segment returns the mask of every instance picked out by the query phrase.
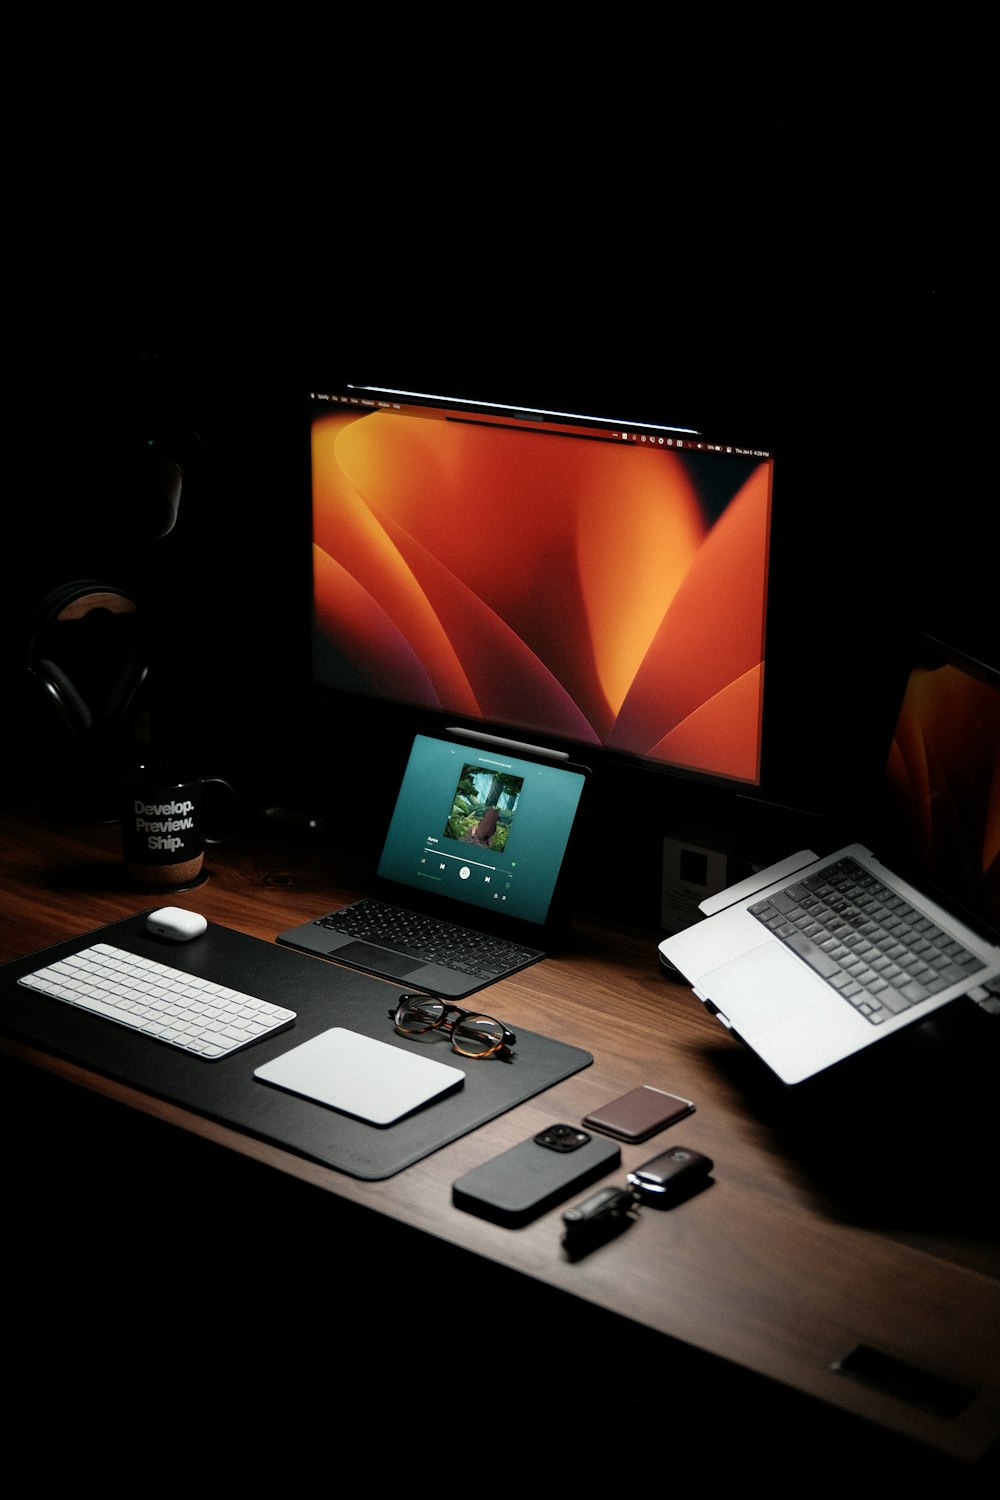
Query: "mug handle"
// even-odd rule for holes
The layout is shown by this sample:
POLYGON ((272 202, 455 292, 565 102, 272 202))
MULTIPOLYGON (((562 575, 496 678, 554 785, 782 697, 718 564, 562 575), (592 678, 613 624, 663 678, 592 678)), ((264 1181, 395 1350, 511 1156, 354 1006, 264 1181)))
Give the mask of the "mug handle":
MULTIPOLYGON (((239 807, 236 791, 225 778, 215 775, 198 777, 203 789, 213 787, 223 788, 222 809, 228 820, 223 831, 209 834, 206 826, 213 820, 208 817, 208 795, 206 794, 205 804, 206 814, 205 818, 206 828, 204 839, 205 845, 222 843, 236 831, 239 807)), ((219 802, 217 797, 214 811, 219 811, 219 802)))

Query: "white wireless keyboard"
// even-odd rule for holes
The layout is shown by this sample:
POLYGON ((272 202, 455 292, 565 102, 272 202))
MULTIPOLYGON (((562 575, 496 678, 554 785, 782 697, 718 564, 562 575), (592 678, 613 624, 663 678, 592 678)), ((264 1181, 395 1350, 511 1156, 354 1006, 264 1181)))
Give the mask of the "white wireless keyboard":
POLYGON ((57 1000, 63 1001, 209 1060, 220 1058, 291 1024, 297 1013, 174 968, 100 942, 20 978, 17 983, 57 1000))

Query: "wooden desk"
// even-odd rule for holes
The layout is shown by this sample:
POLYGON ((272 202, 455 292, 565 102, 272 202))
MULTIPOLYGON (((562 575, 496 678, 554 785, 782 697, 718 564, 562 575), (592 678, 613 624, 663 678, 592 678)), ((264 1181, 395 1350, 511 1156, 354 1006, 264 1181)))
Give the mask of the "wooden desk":
MULTIPOLYGON (((1000 1433, 1000 1244, 993 1221, 995 1127, 977 1140, 981 1071, 997 1061, 975 1032, 926 1032, 861 1074, 832 1077, 813 1093, 784 1090, 680 988, 659 974, 655 932, 633 932, 578 919, 568 950, 491 989, 489 1007, 511 1025, 540 1031, 594 1053, 593 1065, 384 1182, 364 1183, 262 1143, 62 1059, 0 1037, 6 1057, 62 1082, 61 1095, 106 1099, 123 1141, 122 1121, 155 1120, 167 1136, 207 1143, 211 1173, 240 1162, 257 1183, 282 1183, 318 1235, 368 1231, 370 1275, 389 1275, 417 1246, 447 1290, 464 1276, 503 1307, 482 1337, 520 1341, 527 1356, 574 1379, 589 1378, 642 1422, 685 1411, 684 1429, 718 1433, 720 1446, 755 1435, 781 1452, 845 1467, 878 1458, 897 1478, 904 1470, 971 1484, 993 1468, 988 1452, 1000 1433), (714 1182, 705 1192, 667 1213, 645 1208, 622 1235, 573 1263, 561 1249, 561 1208, 516 1231, 498 1227, 453 1208, 449 1191, 455 1177, 555 1120, 578 1122, 591 1108, 644 1081, 694 1099, 697 1112, 665 1135, 624 1150, 613 1182, 669 1144, 684 1143, 714 1158, 714 1182), (860 1345, 902 1364, 904 1387, 851 1378, 836 1367, 860 1345), (937 1379, 968 1392, 948 1415, 938 1408, 937 1379), (884 1146, 874 1143, 875 1128, 891 1132, 884 1146)), ((32 809, 0 819, 0 865, 4 874, 0 956, 5 961, 163 902, 131 887, 120 862, 117 827, 61 827, 32 809)), ((268 828, 210 851, 206 882, 175 900, 223 924, 264 939, 351 896, 358 873, 330 847, 281 840, 268 828)), ((564 1472, 587 1469, 586 1435, 576 1424, 576 1447, 563 1450, 564 1472)), ((613 1443, 630 1446, 620 1427, 613 1443)))

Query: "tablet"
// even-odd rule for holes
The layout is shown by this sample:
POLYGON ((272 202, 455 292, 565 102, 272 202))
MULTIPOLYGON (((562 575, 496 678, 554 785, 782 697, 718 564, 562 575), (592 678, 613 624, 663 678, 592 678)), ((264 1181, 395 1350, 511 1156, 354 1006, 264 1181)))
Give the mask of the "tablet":
POLYGON ((377 1126, 386 1126, 430 1102, 462 1088, 466 1076, 461 1069, 340 1027, 328 1030, 253 1070, 256 1078, 377 1126))

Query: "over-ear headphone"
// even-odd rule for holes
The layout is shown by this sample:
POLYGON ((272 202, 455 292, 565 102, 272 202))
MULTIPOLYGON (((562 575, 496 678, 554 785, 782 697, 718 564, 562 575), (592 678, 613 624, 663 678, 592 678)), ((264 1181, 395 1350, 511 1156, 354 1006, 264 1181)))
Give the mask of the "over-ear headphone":
POLYGON ((27 672, 64 729, 73 735, 115 734, 126 727, 129 712, 148 673, 144 623, 138 605, 127 594, 98 580, 79 580, 54 589, 37 608, 28 645, 27 672))

